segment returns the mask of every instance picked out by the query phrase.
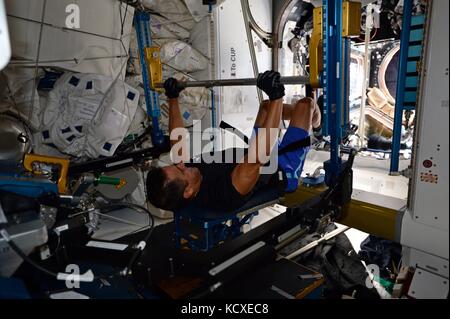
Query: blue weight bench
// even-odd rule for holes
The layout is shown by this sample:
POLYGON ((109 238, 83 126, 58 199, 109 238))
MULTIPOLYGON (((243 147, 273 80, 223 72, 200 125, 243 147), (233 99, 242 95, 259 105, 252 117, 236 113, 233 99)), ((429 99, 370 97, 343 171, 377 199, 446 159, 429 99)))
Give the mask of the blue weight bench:
POLYGON ((279 203, 285 192, 278 187, 270 187, 266 186, 256 191, 246 204, 238 209, 231 211, 225 212, 218 210, 211 210, 196 206, 192 204, 174 213, 176 244, 178 248, 187 247, 193 250, 202 251, 208 251, 219 243, 236 237, 242 234, 242 227, 251 220, 252 217, 258 214, 258 210, 279 203), (194 227, 200 235, 193 235, 192 230, 194 227))

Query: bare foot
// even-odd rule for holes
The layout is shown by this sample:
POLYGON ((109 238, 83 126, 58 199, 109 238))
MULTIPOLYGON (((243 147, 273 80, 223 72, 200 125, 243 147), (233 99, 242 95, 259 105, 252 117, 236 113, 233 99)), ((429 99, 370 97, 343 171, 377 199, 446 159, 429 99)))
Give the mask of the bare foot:
POLYGON ((320 109, 317 103, 314 103, 314 110, 312 120, 312 124, 313 128, 316 128, 320 126, 321 124, 321 114, 320 109))

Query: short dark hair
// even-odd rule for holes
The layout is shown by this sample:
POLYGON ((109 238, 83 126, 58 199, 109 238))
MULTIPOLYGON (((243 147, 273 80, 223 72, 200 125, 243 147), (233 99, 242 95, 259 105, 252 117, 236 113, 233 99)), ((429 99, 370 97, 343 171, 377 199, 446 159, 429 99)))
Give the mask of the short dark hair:
POLYGON ((180 209, 186 202, 183 195, 187 185, 187 183, 179 179, 168 181, 166 174, 162 168, 152 168, 148 173, 146 182, 147 192, 147 198, 152 204, 158 208, 169 211, 174 211, 180 209))

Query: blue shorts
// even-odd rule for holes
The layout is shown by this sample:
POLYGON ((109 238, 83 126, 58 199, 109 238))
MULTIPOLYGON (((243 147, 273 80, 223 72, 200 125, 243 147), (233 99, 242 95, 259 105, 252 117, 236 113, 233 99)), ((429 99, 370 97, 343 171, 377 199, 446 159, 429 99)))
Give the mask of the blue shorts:
MULTIPOLYGON (((310 147, 302 147, 286 153, 279 155, 278 160, 278 165, 281 170, 283 170, 286 175, 287 183, 285 191, 288 192, 294 192, 298 187, 299 181, 303 168, 306 157, 310 147)), ((309 136, 309 132, 308 132, 301 128, 289 126, 281 142, 278 146, 278 150, 281 150, 285 147, 291 144, 304 139, 309 136)))
MULTIPOLYGON (((278 166, 285 174, 287 181, 285 191, 288 192, 294 192, 298 187, 299 181, 307 154, 311 147, 302 147, 286 153, 282 154, 278 156, 278 166)), ((289 126, 281 142, 278 143, 278 151, 291 144, 304 139, 309 136, 309 132, 308 132, 301 128, 289 126)), ((258 129, 257 127, 254 127, 253 134, 255 135, 258 129)))

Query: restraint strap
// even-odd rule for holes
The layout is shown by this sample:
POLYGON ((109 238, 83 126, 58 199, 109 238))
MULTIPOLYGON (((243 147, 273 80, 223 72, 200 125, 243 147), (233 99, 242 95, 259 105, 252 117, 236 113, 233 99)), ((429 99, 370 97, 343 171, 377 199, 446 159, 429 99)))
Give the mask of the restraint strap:
POLYGON ((237 129, 224 121, 221 121, 219 128, 226 130, 232 130, 232 134, 233 133, 246 143, 247 145, 249 144, 249 140, 247 136, 237 129))
POLYGON ((286 154, 286 153, 297 150, 303 148, 311 146, 311 139, 309 136, 303 139, 292 143, 287 145, 287 146, 278 151, 278 155, 286 154))

